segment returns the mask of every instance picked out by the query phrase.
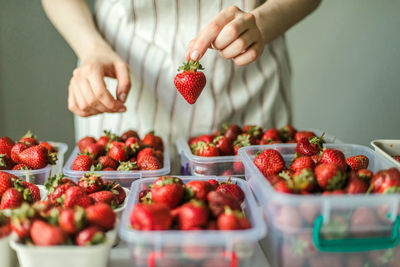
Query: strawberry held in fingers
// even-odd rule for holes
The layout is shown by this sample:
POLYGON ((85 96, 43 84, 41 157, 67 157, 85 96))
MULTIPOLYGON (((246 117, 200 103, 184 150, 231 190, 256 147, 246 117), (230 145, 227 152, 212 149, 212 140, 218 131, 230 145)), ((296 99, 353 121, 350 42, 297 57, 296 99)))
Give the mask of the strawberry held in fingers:
POLYGON ((197 100, 205 86, 206 82, 206 78, 203 72, 199 71, 204 69, 198 61, 190 60, 178 68, 178 71, 184 71, 177 74, 174 79, 174 83, 176 88, 184 98, 189 104, 194 104, 197 100))
POLYGON ((131 213, 130 218, 130 223, 132 227, 137 230, 151 231, 152 230, 168 230, 172 223, 172 219, 171 212, 168 206, 162 203, 146 204, 137 203, 134 207, 131 213))
POLYGON ((364 155, 357 155, 347 158, 346 161, 347 165, 349 165, 353 171, 357 171, 363 169, 367 169, 369 164, 369 158, 364 155))

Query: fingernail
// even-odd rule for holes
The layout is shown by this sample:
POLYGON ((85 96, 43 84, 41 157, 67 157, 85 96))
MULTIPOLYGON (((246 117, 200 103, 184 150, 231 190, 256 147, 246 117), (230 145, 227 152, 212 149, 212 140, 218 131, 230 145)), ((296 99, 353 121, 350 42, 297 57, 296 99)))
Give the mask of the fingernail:
POLYGON ((192 60, 197 61, 198 60, 200 55, 198 51, 196 50, 192 52, 190 57, 191 57, 192 60))
POLYGON ((126 100, 127 94, 126 93, 123 93, 119 94, 119 100, 123 102, 127 101, 126 100))
POLYGON ((125 112, 127 110, 125 108, 122 108, 118 109, 118 112, 125 112))

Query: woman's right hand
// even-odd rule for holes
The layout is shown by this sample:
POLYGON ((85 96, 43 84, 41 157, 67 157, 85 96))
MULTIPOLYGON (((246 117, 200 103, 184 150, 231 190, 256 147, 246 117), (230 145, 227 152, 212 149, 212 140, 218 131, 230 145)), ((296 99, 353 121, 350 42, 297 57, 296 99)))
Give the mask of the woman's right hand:
POLYGON ((79 116, 86 117, 102 113, 126 112, 126 107, 124 104, 130 89, 131 84, 129 72, 129 67, 109 46, 102 46, 91 50, 89 54, 82 59, 82 64, 74 70, 69 86, 68 105, 69 110, 79 116), (107 89, 104 80, 105 76, 117 79, 117 99, 114 98, 107 89))

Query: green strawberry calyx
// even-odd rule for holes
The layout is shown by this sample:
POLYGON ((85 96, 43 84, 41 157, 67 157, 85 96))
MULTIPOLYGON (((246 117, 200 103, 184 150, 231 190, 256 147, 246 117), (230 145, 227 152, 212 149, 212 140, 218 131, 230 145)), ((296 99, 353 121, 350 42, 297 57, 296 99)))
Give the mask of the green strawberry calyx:
POLYGON ((201 64, 197 61, 189 60, 188 62, 184 62, 183 65, 178 68, 178 71, 184 71, 184 72, 188 71, 192 71, 203 70, 204 69, 201 64))

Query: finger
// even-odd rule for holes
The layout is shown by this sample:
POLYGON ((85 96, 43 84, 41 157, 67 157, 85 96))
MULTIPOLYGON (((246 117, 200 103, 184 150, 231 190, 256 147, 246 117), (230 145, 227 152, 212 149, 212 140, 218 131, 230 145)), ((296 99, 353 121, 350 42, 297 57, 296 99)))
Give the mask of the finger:
POLYGON ((242 54, 238 56, 233 59, 236 64, 240 66, 243 66, 248 64, 254 61, 262 54, 264 47, 262 44, 257 42, 258 43, 255 43, 248 48, 247 51, 242 54))
POLYGON ((98 114, 99 112, 97 111, 89 105, 89 103, 87 100, 88 97, 86 92, 81 88, 80 89, 79 83, 74 83, 76 84, 72 88, 76 104, 77 104, 78 110, 79 110, 85 114, 87 116, 98 114))
POLYGON ((206 51, 211 45, 213 43, 224 26, 234 19, 236 14, 239 12, 241 12, 239 8, 235 6, 227 8, 222 11, 202 30, 196 38, 196 40, 193 46, 189 52, 190 58, 196 61, 200 60, 206 51))
POLYGON ((219 34, 213 44, 214 44, 215 48, 219 50, 223 50, 225 48, 237 39, 241 35, 252 26, 255 25, 254 15, 246 13, 236 18, 224 27, 219 34))
POLYGON ((117 82, 117 99, 124 103, 126 101, 131 85, 130 74, 128 65, 123 62, 118 62, 114 64, 116 74, 117 82))
POLYGON ((230 59, 238 56, 246 51, 257 39, 257 32, 255 31, 249 30, 245 32, 241 35, 241 36, 220 52, 223 57, 227 59, 230 59))
POLYGON ((108 109, 99 101, 98 100, 94 94, 89 82, 86 78, 83 78, 79 80, 79 85, 82 91, 86 93, 84 93, 86 100, 86 101, 90 107, 96 111, 96 113, 101 113, 108 112, 108 109))
POLYGON ((122 112, 126 111, 126 108, 122 102, 115 100, 106 87, 103 76, 100 72, 93 72, 88 78, 89 83, 92 89, 94 94, 99 101, 107 108, 107 112, 111 112, 116 111, 122 112))
POLYGON ((186 61, 189 61, 190 59, 190 54, 191 52, 189 51, 192 51, 193 46, 197 39, 198 38, 193 38, 195 39, 192 39, 189 43, 187 52, 185 56, 186 61))
POLYGON ((76 99, 74 90, 72 85, 70 84, 69 88, 68 103, 68 107, 70 111, 77 115, 82 117, 86 117, 90 115, 89 114, 80 110, 76 99))

